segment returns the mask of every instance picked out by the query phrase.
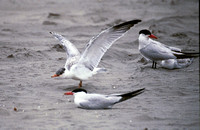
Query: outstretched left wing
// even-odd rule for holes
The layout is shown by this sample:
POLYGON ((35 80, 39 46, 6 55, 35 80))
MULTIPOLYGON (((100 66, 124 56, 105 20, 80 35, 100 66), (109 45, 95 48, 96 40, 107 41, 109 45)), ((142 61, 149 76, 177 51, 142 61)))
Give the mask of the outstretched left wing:
POLYGON ((76 47, 68 40, 61 35, 53 32, 49 32, 57 39, 58 39, 60 43, 64 48, 66 52, 67 59, 65 64, 65 68, 69 70, 72 65, 78 62, 78 61, 80 57, 80 53, 76 47))
POLYGON ((66 58, 75 56, 80 55, 80 53, 76 47, 68 40, 61 35, 57 33, 53 32, 50 32, 50 34, 52 34, 55 38, 59 40, 60 43, 64 48, 66 52, 67 56, 68 57, 66 58))

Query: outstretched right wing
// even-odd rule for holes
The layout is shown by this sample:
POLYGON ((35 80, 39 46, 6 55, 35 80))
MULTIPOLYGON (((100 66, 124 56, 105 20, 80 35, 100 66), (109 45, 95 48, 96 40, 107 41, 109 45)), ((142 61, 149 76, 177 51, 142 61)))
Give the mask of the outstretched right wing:
POLYGON ((98 35, 97 36, 92 38, 87 46, 87 47, 83 53, 80 59, 79 63, 82 64, 83 64, 91 70, 92 70, 97 67, 101 59, 105 53, 111 46, 114 42, 124 35, 128 30, 136 24, 142 21, 140 20, 133 20, 131 21, 130 21, 114 26, 103 31, 98 35))

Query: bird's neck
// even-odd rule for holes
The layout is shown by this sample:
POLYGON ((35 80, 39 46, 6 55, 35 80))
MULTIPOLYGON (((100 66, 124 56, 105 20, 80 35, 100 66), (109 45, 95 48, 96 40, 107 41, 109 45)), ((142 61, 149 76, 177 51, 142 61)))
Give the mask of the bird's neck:
POLYGON ((149 38, 144 36, 145 35, 140 34, 138 39, 139 43, 139 50, 147 46, 150 42, 149 43, 149 38))

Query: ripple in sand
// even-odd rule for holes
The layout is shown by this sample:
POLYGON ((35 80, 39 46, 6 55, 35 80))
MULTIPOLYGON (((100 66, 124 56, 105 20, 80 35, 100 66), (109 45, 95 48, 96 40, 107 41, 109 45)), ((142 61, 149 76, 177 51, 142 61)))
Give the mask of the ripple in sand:
POLYGON ((48 18, 55 18, 56 19, 60 17, 61 15, 57 13, 49 13, 48 16, 48 18))
POLYGON ((57 23, 55 22, 49 21, 45 21, 41 24, 46 25, 57 25, 57 23))

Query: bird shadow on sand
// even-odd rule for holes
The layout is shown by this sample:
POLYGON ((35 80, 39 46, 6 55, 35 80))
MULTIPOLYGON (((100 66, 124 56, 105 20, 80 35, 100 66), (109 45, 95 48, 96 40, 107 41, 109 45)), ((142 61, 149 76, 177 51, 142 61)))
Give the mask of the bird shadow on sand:
MULTIPOLYGON (((73 91, 73 90, 78 88, 78 83, 76 87, 76 85, 72 85, 62 86, 57 89, 60 89, 64 91, 73 91)), ((88 90, 92 90, 96 88, 97 87, 90 83, 87 84, 83 84, 83 86, 81 88, 88 90)))
POLYGON ((151 64, 147 64, 149 65, 141 65, 141 66, 137 68, 140 72, 149 71, 154 71, 152 70, 158 71, 163 70, 167 70, 169 69, 165 69, 159 66, 155 69, 156 68, 152 68, 151 64))
POLYGON ((78 107, 74 107, 70 109, 79 109, 89 111, 103 111, 101 110, 105 111, 109 111, 122 110, 131 110, 135 108, 129 108, 131 107, 123 108, 119 107, 115 106, 117 107, 114 106, 111 108, 97 109, 86 109, 78 107))

